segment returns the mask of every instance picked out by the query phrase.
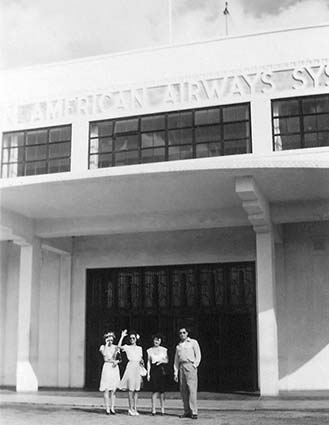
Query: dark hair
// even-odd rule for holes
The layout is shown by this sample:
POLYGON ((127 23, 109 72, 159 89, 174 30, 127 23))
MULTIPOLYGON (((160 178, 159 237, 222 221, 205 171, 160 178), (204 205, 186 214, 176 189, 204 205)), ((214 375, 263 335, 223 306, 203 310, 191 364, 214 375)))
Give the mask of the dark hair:
POLYGON ((184 326, 180 326, 182 327, 179 327, 179 331, 183 329, 185 329, 188 335, 190 334, 190 329, 184 326))
POLYGON ((152 340, 156 339, 160 339, 162 342, 164 338, 163 338, 162 334, 161 334, 157 332, 158 333, 153 334, 152 336, 152 340))
POLYGON ((113 336, 114 340, 115 338, 116 337, 114 332, 112 331, 107 331, 109 332, 105 332, 103 336, 104 340, 105 339, 110 336, 113 336))

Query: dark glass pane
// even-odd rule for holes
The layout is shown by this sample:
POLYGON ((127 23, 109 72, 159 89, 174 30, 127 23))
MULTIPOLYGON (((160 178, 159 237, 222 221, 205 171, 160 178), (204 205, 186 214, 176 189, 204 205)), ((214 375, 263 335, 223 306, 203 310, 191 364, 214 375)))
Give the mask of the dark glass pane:
POLYGON ((195 125, 206 125, 218 123, 220 122, 220 109, 218 108, 211 108, 213 109, 208 109, 200 110, 195 112, 195 125))
POLYGON ((225 124, 224 127, 224 139, 230 139, 245 138, 249 136, 249 123, 245 123, 241 122, 243 123, 225 124))
POLYGON ((71 150, 71 142, 65 142, 61 143, 49 144, 49 156, 50 158, 61 157, 66 157, 70 156, 71 150))
POLYGON ((224 107, 223 110, 223 120, 224 122, 231 121, 236 121, 247 120, 249 117, 249 109, 247 105, 236 105, 234 106, 224 107))
POLYGON ((317 99, 316 104, 317 102, 317 111, 318 113, 325 112, 329 112, 329 96, 321 96, 317 99))
POLYGON ((175 128, 191 127, 193 122, 192 117, 192 113, 193 112, 189 111, 188 112, 184 112, 172 113, 168 115, 168 128, 172 129, 175 128))
POLYGON ((12 133, 4 134, 3 137, 3 147, 23 146, 24 142, 24 133, 22 132, 18 133, 12 133))
POLYGON ((129 135, 125 136, 120 136, 116 137, 115 142, 115 150, 118 151, 123 151, 127 150, 138 149, 139 147, 139 136, 137 135, 129 135))
POLYGON ((295 115, 299 115, 299 109, 298 100, 295 99, 293 100, 273 101, 273 116, 275 117, 284 115, 289 116, 295 115))
POLYGON ((317 119, 316 115, 311 115, 309 116, 305 116, 303 120, 304 122, 304 131, 316 131, 317 129, 317 119))
POLYGON ((107 138, 97 139, 91 139, 90 142, 90 153, 107 152, 111 152, 113 143, 111 137, 105 137, 107 138))
POLYGON ((174 130, 168 131, 168 141, 169 145, 175 145, 192 143, 192 129, 186 129, 182 130, 174 130))
POLYGON ((66 126, 64 127, 60 127, 52 129, 50 129, 49 134, 49 136, 50 142, 65 141, 70 141, 71 139, 71 131, 70 126, 66 126))
POLYGON ((300 121, 299 117, 293 117, 291 118, 280 118, 274 119, 274 134, 299 132, 300 130, 300 121))
POLYGON ((328 130, 329 128, 329 114, 322 114, 317 116, 317 126, 318 130, 328 130))
POLYGON ((46 145, 42 145, 40 146, 36 146, 26 147, 25 152, 26 157, 26 161, 30 161, 46 159, 47 153, 47 147, 46 145))
POLYGON ((62 158, 64 159, 54 159, 49 161, 49 173, 53 173, 70 171, 70 159, 66 158, 62 158))
POLYGON ((142 137, 142 148, 152 147, 163 146, 165 145, 165 132, 151 132, 149 133, 145 133, 141 135, 142 137))
POLYGON ((306 133, 304 137, 305 146, 306 148, 311 147, 315 147, 319 146, 318 143, 317 133, 306 133))
POLYGON ((98 157, 98 168, 112 167, 112 154, 108 153, 106 154, 100 154, 98 157))
POLYGON ((196 145, 196 157, 200 158, 201 157, 221 156, 222 152, 222 144, 220 143, 204 143, 196 145))
POLYGON ((128 151, 124 152, 119 152, 115 154, 115 166, 122 165, 137 164, 139 161, 139 155, 138 151, 128 151))
POLYGON ((301 148, 301 139, 300 135, 293 135, 287 136, 281 135, 283 136, 276 136, 275 139, 275 151, 282 150, 297 149, 301 148))
POLYGON ((170 160, 176 160, 192 158, 192 147, 191 145, 187 145, 185 146, 179 146, 169 147, 168 158, 170 160))
POLYGON ((120 133, 133 132, 138 130, 138 119, 131 119, 127 120, 119 120, 115 122, 115 133, 120 133))
POLYGON ((29 145, 40 144, 44 144, 48 142, 47 135, 47 130, 37 130, 33 131, 28 131, 26 134, 26 144, 29 145))
POLYGON ((141 131, 161 130, 165 128, 165 115, 157 115, 155 116, 143 117, 141 120, 141 131))
POLYGON ((196 143, 206 142, 219 141, 221 138, 221 126, 217 125, 213 126, 207 126, 196 128, 195 131, 196 143))
POLYGON ((46 161, 38 161, 36 162, 27 162, 25 168, 25 175, 33 175, 46 174, 47 172, 47 165, 46 161))
POLYGON ((304 99, 302 99, 302 108, 303 114, 312 114, 316 113, 316 99, 313 97, 308 97, 304 99))
POLYGON ((148 148, 150 149, 146 149, 142 150, 142 161, 143 163, 154 162, 158 162, 165 161, 165 148, 148 148))
POLYGON ((320 132, 322 133, 318 133, 317 138, 318 136, 318 146, 323 146, 321 147, 328 146, 329 146, 329 132, 320 132))
POLYGON ((90 137, 94 137, 111 136, 113 131, 113 121, 103 121, 105 122, 91 123, 90 126, 90 137))
POLYGON ((224 155, 230 155, 243 154, 248 152, 247 141, 245 140, 231 140, 233 141, 225 142, 224 145, 224 155))

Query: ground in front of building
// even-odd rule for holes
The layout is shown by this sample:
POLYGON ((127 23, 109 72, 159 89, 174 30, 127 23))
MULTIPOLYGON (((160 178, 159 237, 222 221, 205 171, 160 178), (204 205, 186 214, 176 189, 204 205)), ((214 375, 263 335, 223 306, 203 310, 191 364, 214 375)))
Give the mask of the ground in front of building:
POLYGON ((237 412, 227 411, 223 412, 215 411, 200 411, 198 420, 184 419, 179 418, 180 411, 176 410, 168 410, 165 416, 151 416, 150 412, 141 410, 139 417, 128 417, 126 410, 119 410, 115 416, 107 416, 102 409, 98 408, 67 407, 55 406, 25 405, 19 405, 2 405, 0 413, 0 423, 8 425, 102 425, 108 424, 119 425, 146 425, 150 424, 155 425, 165 425, 178 424, 187 425, 192 423, 202 425, 299 425, 324 425, 329 423, 329 412, 311 411, 241 411, 237 412))

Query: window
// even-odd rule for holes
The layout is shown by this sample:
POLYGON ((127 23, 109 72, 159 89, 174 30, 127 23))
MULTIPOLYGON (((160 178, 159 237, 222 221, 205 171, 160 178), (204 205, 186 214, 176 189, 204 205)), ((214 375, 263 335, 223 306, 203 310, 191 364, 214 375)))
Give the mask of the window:
POLYGON ((276 100, 272 102, 273 138, 274 151, 294 149, 329 146, 329 95, 317 95, 297 98, 276 100))
POLYGON ((4 133, 3 137, 2 156, 2 178, 7 178, 20 176, 56 173, 70 171, 71 141, 71 126, 54 127, 50 128, 4 133))
POLYGON ((89 148, 89 169, 124 165, 177 160, 215 156, 242 154, 251 152, 250 127, 250 115, 249 104, 240 104, 236 105, 223 106, 184 111, 180 111, 129 118, 94 122, 90 123, 89 148))

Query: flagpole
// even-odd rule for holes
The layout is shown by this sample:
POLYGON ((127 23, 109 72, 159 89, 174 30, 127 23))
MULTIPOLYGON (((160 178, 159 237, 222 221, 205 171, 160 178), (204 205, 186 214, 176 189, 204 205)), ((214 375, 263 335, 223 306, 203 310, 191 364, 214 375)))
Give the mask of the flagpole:
POLYGON ((173 40, 172 31, 172 0, 168 0, 168 9, 169 27, 169 44, 172 44, 173 40))
POLYGON ((225 8, 223 12, 223 13, 225 17, 225 27, 226 31, 225 32, 227 37, 229 33, 228 24, 228 20, 229 14, 228 5, 228 1, 226 1, 225 4, 225 8))

